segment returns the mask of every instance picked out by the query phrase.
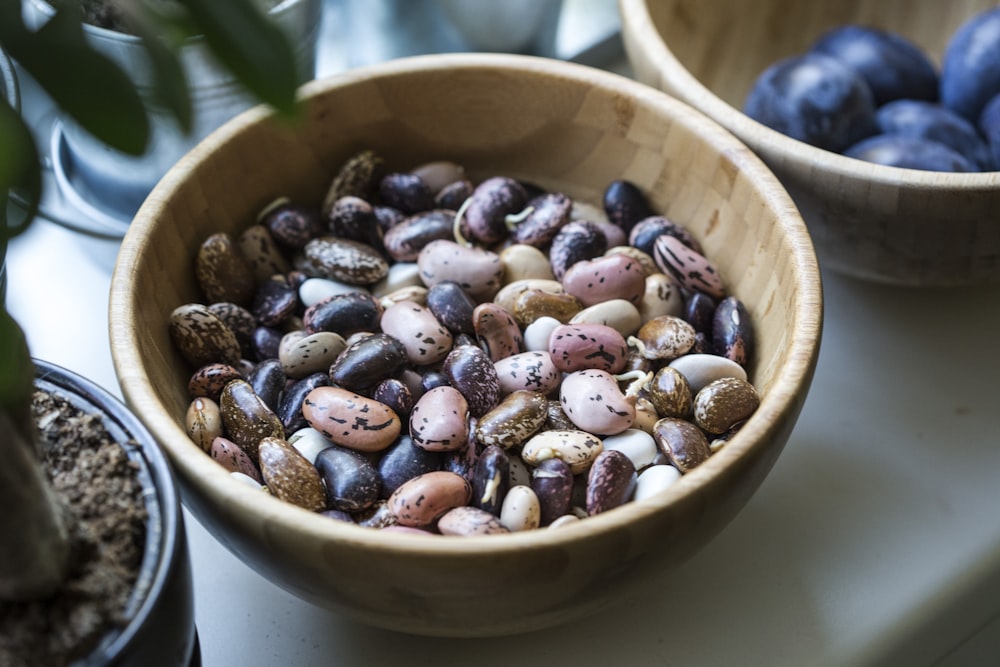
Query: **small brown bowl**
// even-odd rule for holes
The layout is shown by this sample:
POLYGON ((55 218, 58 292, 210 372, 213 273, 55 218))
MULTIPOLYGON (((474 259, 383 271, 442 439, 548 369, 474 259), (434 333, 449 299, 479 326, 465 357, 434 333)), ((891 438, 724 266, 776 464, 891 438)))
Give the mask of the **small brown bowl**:
POLYGON ((616 75, 558 61, 506 55, 442 55, 400 60, 342 74, 304 86, 304 116, 296 127, 280 124, 262 107, 243 114, 206 139, 169 172, 142 207, 123 242, 113 279, 110 309, 112 352, 123 395, 167 451, 183 484, 185 503, 220 541, 269 580, 318 605, 342 611, 363 622, 412 633, 459 636, 501 635, 559 624, 598 610, 673 568, 711 539, 745 504, 768 473, 787 440, 807 394, 817 358, 822 320, 822 296, 817 264, 805 226, 783 188, 753 153, 712 121, 661 92, 616 75), (171 344, 166 321, 174 307, 202 299, 192 270, 197 247, 211 232, 237 233, 254 220, 259 209, 280 195, 318 204, 338 167, 350 156, 367 147, 388 159, 387 169, 407 169, 428 160, 447 159, 465 165, 474 180, 498 174, 524 179, 598 205, 609 181, 627 177, 648 193, 655 208, 689 227, 752 315, 759 340, 750 373, 763 398, 758 410, 729 444, 669 489, 651 500, 632 503, 562 528, 468 538, 398 534, 330 520, 242 485, 187 438, 184 426, 189 370, 171 344))
POLYGON ((736 3, 719 0, 619 0, 626 50, 637 78, 691 104, 733 132, 764 159, 797 203, 811 233, 821 265, 862 279, 911 286, 942 286, 1000 282, 1000 172, 952 173, 921 171, 878 165, 832 153, 790 138, 747 117, 740 110, 754 82, 764 69, 778 60, 803 52, 826 30, 853 22, 902 34, 923 49, 937 65, 953 32, 976 13, 995 6, 992 1, 940 2, 933 0, 847 0, 843 2, 790 2, 782 0, 750 0, 736 3))

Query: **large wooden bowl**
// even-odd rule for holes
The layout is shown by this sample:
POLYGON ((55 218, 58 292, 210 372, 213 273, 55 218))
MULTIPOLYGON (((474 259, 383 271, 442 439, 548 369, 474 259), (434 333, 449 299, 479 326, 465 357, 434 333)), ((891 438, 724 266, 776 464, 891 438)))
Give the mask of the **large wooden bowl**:
POLYGON ((274 121, 264 109, 248 111, 209 137, 172 169, 144 204, 124 240, 113 279, 110 307, 111 351, 124 396, 166 449, 183 483, 185 503, 218 539, 266 578, 319 605, 343 611, 364 622, 413 633, 467 636, 512 633, 564 622, 597 610, 680 563, 714 536, 746 504, 781 452, 805 399, 817 359, 822 319, 821 287, 816 261, 804 224, 783 188, 755 155, 716 124, 665 94, 616 75, 555 61, 504 55, 425 56, 352 71, 306 85, 303 121, 294 128, 274 121), (389 160, 388 169, 405 169, 432 159, 449 159, 466 165, 475 179, 505 173, 597 204, 611 179, 629 178, 647 192, 658 209, 692 229, 754 319, 759 342, 751 373, 763 396, 761 406, 733 441, 673 487, 650 502, 634 503, 561 529, 479 538, 401 535, 332 521, 241 485, 188 439, 183 426, 189 373, 168 337, 167 319, 173 307, 202 299, 192 271, 197 246, 212 232, 238 233, 277 195, 319 203, 335 171, 352 153, 370 147, 389 160))
POLYGON ((626 49, 637 79, 671 93, 699 109, 732 131, 765 160, 789 191, 801 211, 812 236, 821 265, 864 279, 913 286, 974 284, 1000 281, 1000 172, 965 174, 930 172, 880 166, 832 153, 789 138, 752 120, 739 111, 755 79, 770 63, 805 51, 825 30, 853 22, 901 33, 924 49, 938 65, 950 36, 971 16, 996 4, 990 0, 943 2, 936 0, 856 0, 809 2, 782 0, 619 0, 626 49))

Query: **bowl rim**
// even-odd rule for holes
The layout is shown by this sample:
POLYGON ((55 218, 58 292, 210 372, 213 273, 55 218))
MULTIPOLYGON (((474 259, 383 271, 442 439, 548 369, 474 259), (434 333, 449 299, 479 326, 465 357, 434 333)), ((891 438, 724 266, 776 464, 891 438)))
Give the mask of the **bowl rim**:
POLYGON ((655 26, 649 11, 649 0, 618 0, 626 46, 631 42, 640 46, 636 55, 629 53, 629 57, 641 58, 654 68, 657 78, 657 85, 667 90, 683 91, 681 98, 730 130, 751 148, 767 156, 766 161, 782 161, 809 172, 826 171, 840 179, 864 180, 880 185, 922 190, 982 191, 1000 186, 1000 171, 980 172, 944 172, 910 169, 877 164, 819 148, 781 133, 751 118, 719 97, 691 73, 667 45, 663 36, 655 26))
POLYGON ((122 242, 113 275, 109 304, 109 327, 114 368, 125 399, 167 451, 178 477, 218 504, 246 507, 249 513, 272 524, 278 523, 319 544, 344 542, 376 548, 385 553, 461 556, 522 552, 526 549, 558 547, 616 531, 647 518, 727 472, 735 461, 757 449, 780 426, 787 408, 803 401, 818 358, 823 315, 820 273, 812 243, 799 212, 778 180, 754 153, 716 122, 672 96, 623 76, 578 64, 538 57, 508 54, 464 53, 412 56, 349 70, 307 83, 299 91, 304 98, 383 77, 461 70, 501 70, 542 77, 556 77, 623 95, 682 120, 708 142, 725 149, 727 157, 743 171, 752 170, 760 179, 757 184, 762 199, 776 214, 776 222, 793 254, 793 274, 799 293, 781 366, 757 411, 736 437, 707 461, 654 498, 629 503, 602 514, 552 530, 538 530, 446 540, 440 535, 401 534, 335 521, 260 492, 236 480, 189 439, 183 427, 157 399, 144 372, 137 339, 142 335, 113 313, 127 308, 131 300, 129 286, 139 255, 146 251, 145 229, 151 225, 192 166, 232 136, 273 116, 265 106, 254 107, 229 121, 196 146, 167 173, 141 207, 122 242))

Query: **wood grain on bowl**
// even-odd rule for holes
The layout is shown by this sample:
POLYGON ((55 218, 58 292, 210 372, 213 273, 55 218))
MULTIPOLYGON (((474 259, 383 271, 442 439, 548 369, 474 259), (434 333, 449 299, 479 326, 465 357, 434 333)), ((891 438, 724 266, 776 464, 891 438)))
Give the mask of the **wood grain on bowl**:
POLYGON ((112 351, 123 393, 169 453, 184 486, 186 504, 223 543, 270 580, 307 599, 372 624, 422 634, 465 636, 509 634, 568 621, 595 611, 670 570, 701 547, 739 511, 766 476, 788 438, 806 396, 818 354, 823 298, 809 235, 788 195, 756 156, 715 123, 668 96, 623 77, 575 65, 521 56, 450 55, 412 58, 357 70, 306 85, 304 114, 298 126, 280 125, 262 108, 245 113, 208 138, 171 170, 144 205, 124 240, 113 280, 110 308, 112 351), (758 351, 748 367, 762 398, 758 411, 723 449, 663 493, 563 527, 496 536, 457 538, 380 531, 327 519, 237 483, 183 432, 188 370, 168 339, 166 319, 176 306, 202 299, 193 276, 193 259, 201 241, 215 231, 239 232, 276 196, 319 203, 339 165, 364 148, 385 157, 388 169, 405 170, 435 159, 462 164, 475 182, 497 174, 522 179, 597 205, 611 180, 627 178, 648 194, 653 208, 687 226, 713 259, 731 293, 742 300, 756 324, 758 351))

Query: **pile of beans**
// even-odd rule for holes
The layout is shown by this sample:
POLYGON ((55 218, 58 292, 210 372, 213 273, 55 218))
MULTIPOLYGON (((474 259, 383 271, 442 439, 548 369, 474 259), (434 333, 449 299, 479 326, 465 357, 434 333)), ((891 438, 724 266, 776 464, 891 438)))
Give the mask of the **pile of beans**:
POLYGON ((644 194, 628 180, 610 183, 599 208, 501 175, 473 184, 460 166, 446 161, 423 164, 408 172, 384 173, 381 157, 364 150, 341 166, 322 205, 279 200, 268 207, 238 237, 218 232, 203 241, 194 264, 205 302, 178 306, 168 319, 172 341, 191 369, 186 427, 190 438, 235 477, 292 504, 341 520, 381 529, 453 535, 495 534, 560 525, 656 494, 707 459, 735 433, 760 404, 745 368, 754 356, 753 324, 742 302, 731 296, 695 238, 682 226, 652 211, 644 194))

